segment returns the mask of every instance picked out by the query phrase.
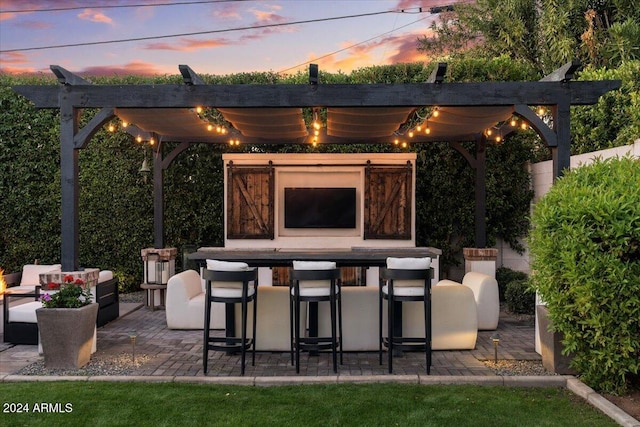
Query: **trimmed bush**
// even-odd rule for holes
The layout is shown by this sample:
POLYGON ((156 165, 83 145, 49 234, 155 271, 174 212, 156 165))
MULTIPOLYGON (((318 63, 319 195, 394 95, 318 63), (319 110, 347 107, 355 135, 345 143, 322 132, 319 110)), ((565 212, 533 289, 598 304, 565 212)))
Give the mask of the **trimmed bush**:
POLYGON ((640 369, 640 160, 629 157, 619 159, 597 160, 591 165, 577 168, 558 180, 551 190, 535 205, 532 220, 533 229, 529 238, 532 259, 533 285, 547 305, 554 329, 564 334, 564 353, 574 356, 571 366, 581 375, 581 379, 592 388, 609 393, 624 393, 628 381, 640 369))
POLYGON ((535 292, 530 287, 529 281, 526 279, 518 279, 508 282, 505 292, 505 299, 508 310, 513 313, 520 314, 535 314, 535 292))
POLYGON ((496 279, 498 283, 499 291, 499 298, 501 302, 505 302, 505 293, 509 283, 515 280, 525 280, 529 277, 526 273, 519 271, 513 270, 509 268, 505 267, 500 267, 496 269, 496 279))

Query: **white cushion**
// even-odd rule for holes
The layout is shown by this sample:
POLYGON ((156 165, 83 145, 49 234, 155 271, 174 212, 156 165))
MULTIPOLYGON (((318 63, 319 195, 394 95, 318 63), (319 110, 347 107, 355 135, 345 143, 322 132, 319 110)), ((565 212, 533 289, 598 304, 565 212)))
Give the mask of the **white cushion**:
MULTIPOLYGON (((300 295, 303 296, 326 296, 330 295, 330 290, 329 286, 332 281, 326 280, 299 280, 299 287, 301 288, 300 295), (318 289, 309 291, 303 290, 303 288, 308 289, 318 289)), ((336 268, 336 263, 328 261, 299 261, 293 260, 293 266, 294 270, 331 270, 336 268)))
POLYGON ((387 268, 392 269, 420 270, 429 269, 431 262, 431 258, 428 257, 424 258, 400 258, 389 257, 387 260, 387 268))
MULTIPOLYGON (((392 269, 415 270, 424 270, 430 268, 431 260, 429 257, 423 258, 413 258, 409 257, 405 258, 399 258, 389 257, 387 260, 387 268, 392 269)), ((419 291, 416 289, 424 287, 424 280, 394 280, 394 287, 395 295, 400 296, 413 296, 424 295, 424 290, 419 291), (417 288, 412 291, 399 291, 400 287, 408 287, 417 288)))
MULTIPOLYGON (((307 297, 330 296, 330 288, 328 285, 328 281, 301 281, 300 292, 300 296, 307 297), (313 283, 317 282, 325 286, 319 287, 317 285, 305 287, 301 286, 304 282, 313 283)), ((337 295, 340 291, 338 286, 335 286, 335 292, 337 295)), ((291 288, 291 294, 295 296, 295 288, 291 288)))
MULTIPOLYGON (((242 298, 242 288, 220 287, 216 287, 212 286, 211 293, 213 297, 232 298, 242 298)), ((250 298, 255 292, 254 287, 249 287, 247 293, 250 298)), ((239 282, 240 286, 243 283, 239 282)), ((234 282, 230 282, 233 284, 234 282)))
POLYGON ((100 283, 113 279, 113 272, 109 270, 103 270, 99 272, 99 276, 98 281, 100 283))
POLYGON ((207 269, 217 271, 246 271, 249 267, 247 263, 241 262, 233 262, 216 260, 206 259, 207 269))
POLYGON ((35 286, 40 284, 40 274, 51 273, 59 273, 61 270, 61 264, 45 265, 28 264, 23 266, 22 274, 21 279, 20 286, 35 286))
POLYGON ((36 310, 43 307, 41 301, 34 301, 24 304, 14 305, 9 308, 9 322, 18 322, 33 323, 37 323, 36 310))
MULTIPOLYGON (((394 296, 424 296, 424 287, 408 286, 396 286, 396 283, 394 281, 394 296)), ((388 286, 386 284, 382 289, 383 294, 388 294, 388 286)), ((406 281, 409 282, 415 282, 413 281, 406 281)), ((400 280, 396 282, 401 282, 400 280)))
POLYGON ((331 270, 336 268, 336 263, 328 261, 299 261, 293 260, 293 268, 296 270, 331 270))
POLYGON ((32 285, 28 286, 13 286, 5 289, 5 293, 9 294, 13 293, 24 294, 35 293, 35 290, 36 286, 32 285))

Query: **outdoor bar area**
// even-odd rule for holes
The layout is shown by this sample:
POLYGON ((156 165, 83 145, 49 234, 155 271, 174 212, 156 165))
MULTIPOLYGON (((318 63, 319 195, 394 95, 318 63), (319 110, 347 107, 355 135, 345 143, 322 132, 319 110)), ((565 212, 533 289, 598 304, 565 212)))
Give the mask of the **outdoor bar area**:
POLYGON ((309 85, 208 85, 186 64, 179 67, 185 85, 132 85, 114 87, 93 84, 59 66, 50 66, 61 86, 18 86, 13 89, 35 102, 36 108, 56 108, 61 110, 61 272, 79 269, 79 153, 103 124, 116 117, 131 124, 127 131, 174 144, 170 151, 157 144, 153 147, 154 247, 141 249, 147 303, 156 321, 163 317, 170 336, 201 336, 203 372, 206 376, 210 349, 234 357, 241 353, 240 372, 255 364, 255 351, 286 354, 299 372, 299 351, 315 355, 326 349, 333 357, 334 374, 345 352, 368 352, 388 361, 388 372, 392 373, 392 359, 412 348, 427 357, 418 366, 429 375, 432 364, 432 350, 473 351, 487 332, 498 329, 500 310, 495 272, 495 249, 487 247, 486 218, 485 152, 488 141, 486 130, 516 115, 527 121, 551 150, 555 179, 569 166, 570 106, 592 104, 604 93, 619 86, 620 81, 570 82, 579 63, 569 63, 538 82, 445 83, 445 63, 437 65, 426 82, 413 84, 319 84, 317 66, 309 67, 309 85), (416 154, 408 151, 389 153, 273 153, 261 152, 223 154, 224 184, 224 245, 219 247, 200 247, 186 258, 197 263, 197 270, 175 268, 177 249, 164 236, 164 211, 165 205, 164 174, 174 159, 194 144, 227 144, 230 138, 257 145, 326 143, 331 144, 391 143, 400 132, 410 133, 406 127, 416 110, 424 108, 439 112, 424 121, 431 131, 416 135, 412 143, 447 143, 461 154, 475 173, 475 248, 464 249, 469 256, 463 280, 456 282, 440 277, 440 248, 416 246, 416 154), (232 125, 231 135, 216 135, 195 111, 195 105, 215 109, 232 125), (315 135, 302 120, 303 109, 312 109, 315 117, 320 108, 326 109, 326 125, 315 135), (553 113, 552 126, 540 119, 530 107, 545 104, 553 113), (83 109, 97 109, 97 113, 80 129, 80 120, 83 109), (472 142, 476 150, 467 150, 460 142, 472 142), (247 350, 252 352, 251 362, 244 363, 247 350))

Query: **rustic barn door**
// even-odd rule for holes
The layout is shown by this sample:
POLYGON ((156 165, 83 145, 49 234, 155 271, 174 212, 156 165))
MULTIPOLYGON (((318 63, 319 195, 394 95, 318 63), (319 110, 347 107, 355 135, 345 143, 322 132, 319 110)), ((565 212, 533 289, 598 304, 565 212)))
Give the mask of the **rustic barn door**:
POLYGON ((274 239, 274 171, 272 166, 260 167, 240 167, 234 166, 230 163, 228 170, 227 199, 227 239, 274 239))
POLYGON ((406 166, 398 167, 384 167, 368 166, 365 168, 364 239, 391 239, 406 240, 411 239, 412 183, 412 164, 408 162, 406 166))

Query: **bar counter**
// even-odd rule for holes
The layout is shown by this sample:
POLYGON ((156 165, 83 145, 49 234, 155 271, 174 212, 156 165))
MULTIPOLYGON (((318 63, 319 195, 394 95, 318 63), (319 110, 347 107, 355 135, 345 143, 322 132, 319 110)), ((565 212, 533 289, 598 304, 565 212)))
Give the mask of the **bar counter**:
POLYGON ((291 266, 293 260, 308 261, 334 261, 338 267, 347 266, 382 267, 386 266, 386 258, 391 257, 431 257, 435 262, 438 256, 442 253, 440 249, 430 247, 382 248, 372 248, 364 247, 352 248, 320 249, 312 248, 306 249, 302 248, 264 249, 245 249, 214 247, 209 248, 204 247, 188 255, 188 258, 197 262, 203 267, 208 259, 215 259, 225 261, 233 261, 244 262, 253 267, 282 267, 291 266))

